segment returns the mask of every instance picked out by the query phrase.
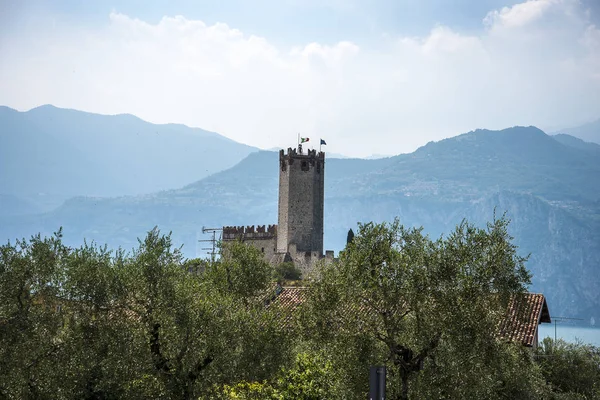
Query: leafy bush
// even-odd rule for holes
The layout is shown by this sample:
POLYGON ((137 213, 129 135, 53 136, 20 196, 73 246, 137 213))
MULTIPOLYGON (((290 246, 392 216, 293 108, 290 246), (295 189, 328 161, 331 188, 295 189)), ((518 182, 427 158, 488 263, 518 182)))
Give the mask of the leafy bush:
POLYGON ((575 343, 568 343, 561 339, 555 341, 547 337, 542 342, 536 352, 536 359, 546 380, 557 394, 556 399, 595 399, 600 398, 600 348, 579 342, 575 343))
POLYGON ((331 398, 335 398, 332 375, 333 371, 331 363, 327 361, 319 354, 302 352, 297 354, 294 364, 291 368, 285 368, 281 370, 277 377, 269 382, 240 382, 234 385, 225 385, 218 396, 218 400, 317 400, 331 398))
POLYGON ((271 270, 257 250, 240 244, 233 245, 227 258, 220 261, 184 260, 179 250, 172 246, 171 238, 153 229, 132 253, 114 252, 94 244, 85 244, 78 249, 63 245, 60 231, 49 239, 38 235, 29 240, 0 246, 0 398, 105 399, 137 399, 141 398, 196 399, 229 382, 260 381, 273 377, 291 357, 287 331, 280 328, 274 308, 265 308, 259 292, 270 284, 271 270))
POLYGON ((274 268, 274 278, 279 282, 286 280, 300 280, 302 273, 292 262, 283 262, 274 268))

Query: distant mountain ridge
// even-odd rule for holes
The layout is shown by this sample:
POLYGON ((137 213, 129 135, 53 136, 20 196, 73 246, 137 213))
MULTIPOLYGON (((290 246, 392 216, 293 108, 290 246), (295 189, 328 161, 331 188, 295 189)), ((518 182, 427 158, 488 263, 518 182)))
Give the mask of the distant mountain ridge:
MULTIPOLYGON (((326 159, 325 178, 325 248, 339 250, 344 247, 347 231, 359 222, 392 220, 396 215, 407 226, 423 226, 432 237, 447 233, 464 218, 481 225, 493 218, 494 211, 498 214, 505 212, 512 221, 510 229, 523 255, 532 254, 527 265, 534 274, 533 291, 545 292, 553 315, 563 315, 600 318, 600 217, 600 158, 573 144, 565 144, 534 127, 515 127, 499 131, 479 130, 425 145, 412 153, 374 160, 354 159, 326 159)), ((27 236, 35 232, 50 233, 63 225, 66 242, 76 245, 84 238, 129 249, 135 246, 137 238, 156 225, 164 231, 173 231, 174 242, 184 244, 183 252, 190 257, 202 254, 199 244, 202 226, 245 225, 277 223, 278 153, 259 151, 249 155, 235 166, 180 188, 141 196, 130 196, 108 199, 79 197, 71 199, 54 211, 40 216, 17 216, 0 218, 0 239, 27 236)))
POLYGON ((555 132, 552 134, 567 134, 588 142, 600 144, 600 119, 580 126, 569 128, 562 129, 555 132))
POLYGON ((461 192, 461 199, 468 199, 470 195, 477 197, 484 190, 501 189, 520 190, 534 193, 548 199, 562 199, 566 196, 572 199, 594 200, 600 198, 600 185, 592 186, 588 182, 598 180, 598 158, 570 146, 565 146, 535 127, 515 127, 498 131, 478 130, 437 142, 432 142, 418 149, 413 154, 397 156, 397 163, 392 166, 397 172, 405 171, 394 175, 409 176, 411 172, 421 180, 432 179, 451 182, 458 178, 469 183, 471 190, 461 192))
POLYGON ((600 144, 585 141, 576 137, 566 134, 558 134, 551 136, 556 140, 561 143, 568 146, 583 150, 592 154, 598 156, 600 155, 600 144))
POLYGON ((132 115, 126 114, 110 116, 96 114, 44 105, 25 112, 20 112, 7 107, 0 107, 0 194, 16 196, 30 202, 39 201, 42 209, 57 205, 65 199, 74 196, 113 196, 141 194, 180 187, 192 181, 233 166, 247 155, 259 149, 238 143, 216 133, 176 124, 157 125, 146 122, 132 115))

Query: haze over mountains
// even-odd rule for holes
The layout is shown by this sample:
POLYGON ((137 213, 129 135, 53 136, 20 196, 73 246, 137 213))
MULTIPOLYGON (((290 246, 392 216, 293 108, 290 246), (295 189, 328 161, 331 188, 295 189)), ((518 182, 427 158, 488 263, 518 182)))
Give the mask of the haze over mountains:
POLYGON ((600 145, 600 119, 597 120, 577 127, 563 129, 556 132, 553 134, 567 134, 588 142, 592 142, 600 145))
POLYGON ((177 124, 156 125, 143 121, 132 115, 106 116, 44 105, 23 113, 6 107, 0 107, 0 181, 0 204, 4 210, 0 215, 8 213, 8 209, 20 212, 31 210, 45 211, 56 207, 69 197, 78 196, 106 196, 133 195, 180 187, 190 182, 232 166, 245 156, 258 149, 235 142, 216 133, 177 124))
MULTIPOLYGON (((12 211, 0 215, 0 240, 27 237, 35 233, 50 234, 63 225, 65 242, 77 246, 85 239, 129 249, 156 224, 164 231, 173 231, 174 243, 184 244, 183 251, 189 258, 200 254, 201 226, 244 225, 277 223, 278 154, 237 144, 215 134, 174 125, 155 126, 129 116, 100 116, 43 106, 24 114, 4 108, 0 112, 2 167, 0 185, 0 205, 12 203, 12 211), (72 197, 52 211, 35 215, 36 204, 18 201, 24 194, 40 192, 40 187, 59 196, 72 197), (78 135, 94 136, 92 149, 79 149, 74 144, 78 135), (126 158, 130 156, 144 165, 137 170, 138 178, 118 175, 137 165, 126 158), (150 191, 153 184, 164 191, 111 198, 88 197, 101 192, 102 196, 132 194, 150 191), (139 145, 132 131, 143 130, 146 143, 139 145), (207 177, 207 160, 216 173, 207 177), (167 134, 173 143, 153 138, 167 134)), ((425 145, 413 153, 375 160, 327 158, 325 172, 325 247, 337 251, 344 247, 347 231, 359 222, 391 220, 397 215, 405 225, 423 226, 434 237, 449 232, 464 218, 481 225, 505 211, 512 221, 511 231, 523 255, 532 253, 527 265, 534 275, 532 290, 542 292, 548 297, 552 315, 600 319, 600 146, 568 135, 549 136, 535 127, 515 127, 499 131, 479 130, 425 145)))
POLYGON ((566 134, 557 134, 552 137, 561 143, 571 147, 574 147, 592 154, 600 155, 600 144, 595 143, 587 142, 579 138, 566 134))

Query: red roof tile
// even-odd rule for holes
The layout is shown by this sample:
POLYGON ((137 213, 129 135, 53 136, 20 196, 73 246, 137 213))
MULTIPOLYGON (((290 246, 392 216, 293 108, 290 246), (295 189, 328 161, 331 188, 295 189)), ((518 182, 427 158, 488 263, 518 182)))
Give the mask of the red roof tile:
MULTIPOLYGON (((544 294, 524 293, 515 295, 510 300, 506 316, 499 324, 499 338, 513 342, 520 342, 524 345, 530 347, 534 345, 538 324, 544 322, 551 322, 550 316, 544 294)), ((308 292, 308 288, 304 287, 283 287, 279 293, 270 303, 279 306, 283 313, 283 317, 282 326, 289 326, 293 317, 294 311, 306 300, 308 292)), ((365 305, 356 307, 361 313, 366 311, 369 307, 365 305)))
POLYGON ((298 306, 305 302, 306 298, 307 298, 308 288, 304 287, 281 287, 277 290, 278 294, 273 299, 267 302, 267 306, 272 305, 278 307, 282 314, 281 326, 290 327, 293 317, 293 315, 298 306))
POLYGON ((540 323, 545 322, 551 322, 549 311, 545 298, 543 294, 526 293, 513 296, 509 304, 506 316, 499 324, 499 337, 512 342, 520 342, 524 345, 530 347, 535 344, 537 328, 540 323))

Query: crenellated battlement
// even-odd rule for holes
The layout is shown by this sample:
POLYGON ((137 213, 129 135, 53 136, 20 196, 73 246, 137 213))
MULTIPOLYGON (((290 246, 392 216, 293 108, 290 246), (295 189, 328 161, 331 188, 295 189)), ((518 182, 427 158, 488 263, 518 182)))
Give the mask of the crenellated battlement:
POLYGON ((277 251, 283 253, 288 251, 290 244, 296 244, 299 252, 308 252, 321 254, 323 250, 323 218, 325 153, 315 150, 308 150, 305 154, 300 143, 296 149, 290 148, 286 151, 280 150, 279 194, 277 251))
POLYGON ((298 149, 292 148, 287 148, 287 154, 282 148, 280 151, 279 158, 281 171, 286 171, 288 166, 292 167, 295 161, 298 161, 301 165, 303 171, 309 171, 311 167, 316 167, 319 173, 324 165, 325 153, 323 152, 317 152, 317 150, 308 150, 305 154, 302 150, 301 144, 298 149))
POLYGON ((250 239, 270 239, 275 237, 277 233, 277 227, 276 223, 271 225, 258 225, 255 227, 254 225, 248 226, 223 226, 223 240, 250 239))
POLYGON ((305 152, 302 149, 301 145, 297 148, 287 148, 287 152, 283 149, 280 150, 280 159, 300 158, 309 159, 324 159, 325 153, 321 151, 318 151, 314 149, 310 149, 305 152))
POLYGON ((303 144, 298 144, 297 148, 282 149, 279 153, 280 169, 279 174, 278 225, 222 226, 222 239, 224 243, 239 240, 259 250, 265 259, 272 265, 276 265, 284 261, 294 261, 303 271, 308 272, 320 259, 331 260, 335 259, 332 251, 323 252, 324 191, 325 153, 311 149, 303 151, 303 144))

